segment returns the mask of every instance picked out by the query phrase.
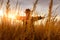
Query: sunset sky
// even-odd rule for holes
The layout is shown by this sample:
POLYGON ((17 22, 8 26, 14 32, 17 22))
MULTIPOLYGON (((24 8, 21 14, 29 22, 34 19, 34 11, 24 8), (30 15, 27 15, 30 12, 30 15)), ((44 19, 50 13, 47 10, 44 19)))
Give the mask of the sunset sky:
MULTIPOLYGON (((48 13, 48 9, 49 3, 51 1, 47 0, 39 0, 38 4, 37 5, 36 11, 46 13, 48 13)), ((23 11, 27 8, 28 8, 32 9, 33 5, 33 3, 36 1, 34 0, 18 0, 18 2, 20 6, 23 11)), ((53 6, 53 10, 55 10, 58 6, 57 13, 59 13, 60 15, 60 7, 58 7, 60 4, 60 0, 54 0, 53 6)), ((16 7, 17 0, 10 0, 10 4, 11 4, 10 8, 13 9, 16 7)), ((8 0, 4 0, 3 9, 4 9, 7 1, 8 0)), ((39 14, 40 14, 40 13, 39 12, 39 14)))
MULTIPOLYGON (((50 0, 39 0, 36 8, 36 11, 37 11, 39 16, 46 15, 48 14, 49 3, 50 3, 50 0)), ((22 10, 22 12, 20 13, 23 16, 24 10, 28 8, 30 9, 32 9, 33 5, 36 0, 18 0, 19 7, 18 7, 19 10, 19 7, 22 9, 20 11, 22 10)), ((56 12, 59 15, 57 16, 58 20, 60 20, 60 0, 53 0, 53 10, 52 11, 56 10, 55 13, 52 14, 55 15, 56 12), (59 8, 56 10, 57 7, 59 8), (59 6, 59 7, 58 6, 59 6)), ((13 14, 14 13, 13 15, 10 15, 10 17, 9 18, 14 18, 14 16, 13 16, 15 13, 17 9, 16 9, 17 0, 10 0, 10 8, 13 14)), ((3 0, 4 1, 2 6, 2 10, 0 9, 0 13, 1 15, 0 16, 3 16, 3 14, 2 13, 5 13, 6 11, 5 9, 6 9, 6 2, 7 2, 7 0, 3 0)), ((1 3, 1 0, 0 0, 0 3, 1 3)), ((47 18, 47 17, 44 17, 47 18)), ((11 14, 11 13, 10 13, 11 14)), ((24 14, 25 15, 25 14, 24 14)), ((39 22, 39 21, 38 21, 39 22)))
MULTIPOLYGON (((50 1, 48 0, 39 0, 38 4, 37 5, 37 11, 41 12, 46 13, 48 12, 48 8, 50 1)), ((31 8, 33 7, 33 2, 34 4, 35 0, 23 0, 21 3, 21 5, 22 9, 31 8)), ((58 0, 54 0, 53 6, 53 10, 54 10, 60 5, 60 1, 58 0)), ((57 10, 57 13, 60 13, 60 10, 59 12, 60 8, 60 6, 57 10)))

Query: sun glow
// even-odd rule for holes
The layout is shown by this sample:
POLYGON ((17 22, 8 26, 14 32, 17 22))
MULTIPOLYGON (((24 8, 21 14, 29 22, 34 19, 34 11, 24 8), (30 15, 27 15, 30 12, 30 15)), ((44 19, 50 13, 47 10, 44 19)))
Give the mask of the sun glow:
POLYGON ((9 19, 12 20, 18 20, 17 17, 17 15, 19 19, 20 17, 18 16, 26 16, 24 12, 22 10, 18 15, 17 13, 9 12, 8 16, 6 13, 4 15, 3 10, 0 10, 0 19, 5 16, 7 19, 8 17, 8 21, 9 19))
POLYGON ((3 17, 3 12, 4 11, 0 10, 0 17, 3 17))
POLYGON ((16 19, 16 15, 12 14, 8 14, 8 18, 11 19, 16 19))

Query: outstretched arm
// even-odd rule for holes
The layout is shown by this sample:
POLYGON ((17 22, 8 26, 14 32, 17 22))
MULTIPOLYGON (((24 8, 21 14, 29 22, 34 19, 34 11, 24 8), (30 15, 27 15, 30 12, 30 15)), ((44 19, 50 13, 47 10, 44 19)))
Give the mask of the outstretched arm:
POLYGON ((17 20, 25 20, 27 18, 24 16, 16 16, 17 20))
POLYGON ((36 17, 32 17, 32 20, 35 21, 40 20, 46 18, 44 17, 38 16, 36 17))
POLYGON ((46 17, 42 17, 40 16, 39 15, 38 20, 43 19, 46 17))

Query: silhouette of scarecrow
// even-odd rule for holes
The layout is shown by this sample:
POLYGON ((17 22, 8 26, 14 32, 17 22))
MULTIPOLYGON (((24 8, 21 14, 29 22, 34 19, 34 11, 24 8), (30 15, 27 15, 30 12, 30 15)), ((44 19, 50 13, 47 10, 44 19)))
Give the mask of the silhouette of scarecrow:
POLYGON ((45 18, 40 16, 34 17, 30 16, 32 15, 32 13, 30 9, 26 9, 25 11, 26 17, 22 17, 24 30, 25 36, 24 34, 25 38, 24 40, 34 40, 35 33, 34 22, 38 20, 44 19, 45 18))

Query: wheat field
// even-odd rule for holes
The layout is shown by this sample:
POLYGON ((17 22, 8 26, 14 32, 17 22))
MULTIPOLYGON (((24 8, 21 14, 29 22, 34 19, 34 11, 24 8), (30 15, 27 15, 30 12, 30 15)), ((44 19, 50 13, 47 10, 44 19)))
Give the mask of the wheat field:
MULTIPOLYGON (((34 20, 31 21, 31 20, 30 21, 29 20, 27 24, 25 24, 24 21, 23 24, 21 22, 18 21, 17 23, 15 23, 16 21, 10 19, 8 19, 8 17, 6 18, 4 14, 3 18, 0 18, 2 20, 0 21, 1 23, 0 23, 0 40, 60 40, 60 20, 59 21, 56 19, 57 15, 54 16, 54 17, 52 17, 52 14, 54 14, 52 13, 53 0, 50 0, 49 9, 48 11, 49 13, 48 13, 47 19, 44 24, 42 22, 43 22, 43 20, 40 23, 39 25, 35 25, 32 23, 34 20), (13 21, 13 24, 11 24, 11 21, 13 21), (8 20, 10 20, 8 21, 8 20)), ((10 9, 9 8, 10 5, 9 4, 10 1, 9 0, 7 1, 7 5, 6 5, 6 12, 8 16, 8 13, 10 9)), ((36 5, 38 0, 35 3, 33 8, 33 11, 32 12, 34 12, 36 7, 36 5)), ((3 0, 0 6, 0 9, 3 3, 3 0)), ((16 4, 16 8, 17 8, 18 3, 16 4)), ((36 19, 38 19, 38 17, 36 19)), ((19 11, 19 9, 18 10, 19 11)))

